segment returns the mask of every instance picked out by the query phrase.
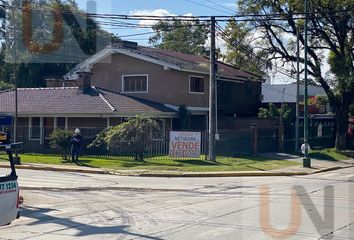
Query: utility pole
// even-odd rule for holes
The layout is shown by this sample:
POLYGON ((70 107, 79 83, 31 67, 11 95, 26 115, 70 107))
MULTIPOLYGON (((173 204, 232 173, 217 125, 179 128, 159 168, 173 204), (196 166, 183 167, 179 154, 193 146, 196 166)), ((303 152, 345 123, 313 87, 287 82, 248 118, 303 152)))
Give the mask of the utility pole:
POLYGON ((216 22, 215 17, 211 17, 211 40, 210 63, 210 78, 209 101, 209 149, 208 160, 211 161, 216 161, 215 143, 216 131, 216 58, 215 60, 216 55, 215 32, 215 28, 216 22))
POLYGON ((8 8, 11 13, 13 24, 13 52, 13 80, 15 87, 14 91, 15 95, 15 116, 13 124, 14 128, 14 132, 13 137, 14 142, 17 142, 18 134, 18 94, 17 73, 17 30, 16 18, 15 9, 9 5, 11 4, 1 0, 0 2, 3 4, 4 11, 5 11, 4 15, 6 16, 6 8, 8 8))
POLYGON ((14 77, 15 93, 15 111, 14 130, 14 142, 17 142, 18 132, 18 97, 17 70, 17 51, 16 26, 17 28, 16 21, 15 11, 16 10, 12 9, 13 22, 13 26, 14 30, 13 33, 14 34, 13 38, 14 44, 13 43, 14 51, 14 56, 13 73, 14 77))
POLYGON ((311 160, 309 157, 309 143, 308 128, 309 124, 308 113, 308 62, 308 11, 308 0, 305 0, 305 40, 304 38, 305 44, 305 54, 304 58, 305 64, 305 84, 304 103, 305 101, 304 108, 304 147, 305 145, 303 164, 304 167, 309 168, 311 167, 311 160))
POLYGON ((298 153, 299 151, 299 128, 300 108, 299 110, 300 104, 299 105, 300 95, 300 54, 300 45, 299 34, 299 30, 297 30, 297 82, 296 101, 296 114, 295 133, 295 153, 298 153))

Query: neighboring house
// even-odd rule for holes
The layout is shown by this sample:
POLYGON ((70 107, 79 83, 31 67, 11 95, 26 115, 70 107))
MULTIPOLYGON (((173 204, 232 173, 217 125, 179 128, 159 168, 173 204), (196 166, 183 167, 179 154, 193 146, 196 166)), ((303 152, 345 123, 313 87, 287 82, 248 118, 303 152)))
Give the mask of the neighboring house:
MULTIPOLYGON (((272 84, 263 83, 262 86, 262 94, 263 98, 262 103, 263 107, 267 107, 268 103, 272 103, 279 107, 284 103, 289 105, 293 109, 295 114, 296 107, 297 83, 285 84, 272 84)), ((320 95, 326 96, 325 92, 321 86, 313 85, 308 85, 308 97, 314 97, 320 95)), ((302 104, 304 100, 304 84, 300 84, 299 99, 302 104)), ((328 106, 325 112, 320 113, 327 113, 328 106)))
MULTIPOLYGON (((47 79, 48 88, 26 89, 19 89, 18 93, 19 105, 19 125, 28 129, 25 138, 32 139, 43 144, 53 128, 61 127, 71 129, 78 127, 85 129, 95 128, 102 129, 108 126, 120 124, 127 118, 142 114, 149 115, 162 119, 161 123, 166 131, 173 129, 179 129, 178 112, 179 106, 186 105, 191 113, 191 129, 203 131, 207 130, 209 104, 209 58, 153 48, 139 46, 135 43, 122 41, 118 44, 108 47, 80 64, 61 79, 47 79)), ((261 103, 261 86, 264 80, 259 77, 218 61, 217 102, 219 128, 225 128, 224 123, 229 123, 240 118, 256 117, 261 103)), ((14 90, 0 93, 1 99, 6 99, 0 103, 0 114, 7 114, 14 115, 15 108, 14 97, 14 90)))

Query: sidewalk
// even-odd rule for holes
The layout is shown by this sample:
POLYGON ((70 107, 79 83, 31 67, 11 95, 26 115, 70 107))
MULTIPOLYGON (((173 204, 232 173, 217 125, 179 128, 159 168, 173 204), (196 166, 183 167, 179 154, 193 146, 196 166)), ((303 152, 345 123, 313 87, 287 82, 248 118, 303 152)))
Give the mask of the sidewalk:
MULTIPOLYGON (((241 177, 264 176, 284 176, 307 175, 330 171, 347 168, 354 167, 354 159, 341 161, 331 161, 312 159, 312 168, 303 168, 302 165, 302 158, 298 156, 279 153, 271 153, 269 154, 262 154, 262 156, 267 156, 267 157, 279 160, 286 160, 300 163, 301 165, 287 168, 278 169, 267 171, 241 171, 219 172, 192 172, 170 171, 133 170, 121 170, 103 169, 86 167, 76 166, 71 166, 39 164, 31 164, 27 163, 16 167, 18 169, 39 170, 48 171, 71 172, 94 174, 108 174, 125 176, 146 177, 241 177)), ((0 168, 10 168, 9 164, 5 162, 0 162, 0 168)))

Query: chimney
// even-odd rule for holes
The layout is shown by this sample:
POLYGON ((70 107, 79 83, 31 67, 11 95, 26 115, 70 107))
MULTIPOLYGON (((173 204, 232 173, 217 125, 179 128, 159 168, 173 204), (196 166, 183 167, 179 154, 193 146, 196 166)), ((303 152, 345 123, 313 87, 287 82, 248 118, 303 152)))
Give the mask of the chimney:
POLYGON ((44 80, 46 81, 46 87, 50 88, 59 87, 63 87, 63 81, 64 81, 63 79, 49 78, 44 80))
POLYGON ((113 42, 112 45, 114 47, 125 48, 130 49, 137 50, 138 46, 138 43, 136 42, 130 41, 126 41, 118 40, 120 41, 113 42))
POLYGON ((90 93, 91 89, 91 77, 92 73, 88 72, 77 72, 78 78, 78 83, 79 91, 83 92, 84 93, 90 93))

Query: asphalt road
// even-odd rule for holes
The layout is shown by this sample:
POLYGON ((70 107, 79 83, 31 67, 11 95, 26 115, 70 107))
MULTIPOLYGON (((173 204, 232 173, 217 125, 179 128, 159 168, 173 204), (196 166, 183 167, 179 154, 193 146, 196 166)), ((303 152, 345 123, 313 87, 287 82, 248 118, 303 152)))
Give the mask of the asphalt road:
POLYGON ((7 227, 0 228, 0 239, 204 239, 337 239, 354 239, 354 168, 308 176, 294 177, 203 178, 143 178, 37 171, 18 171, 25 201, 22 207, 22 218, 7 227))

